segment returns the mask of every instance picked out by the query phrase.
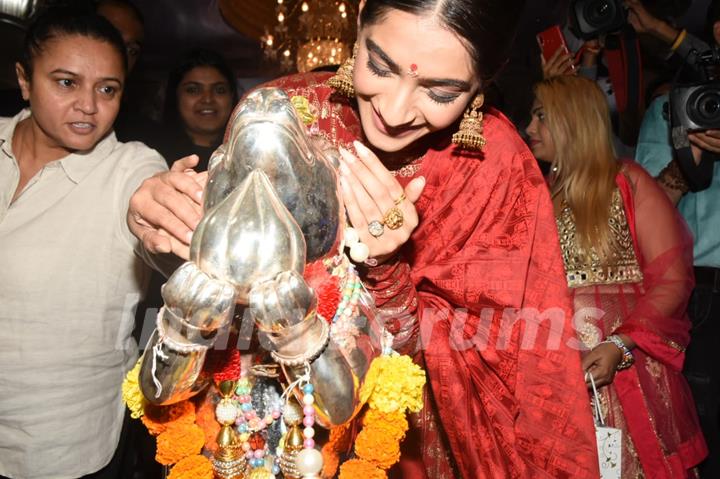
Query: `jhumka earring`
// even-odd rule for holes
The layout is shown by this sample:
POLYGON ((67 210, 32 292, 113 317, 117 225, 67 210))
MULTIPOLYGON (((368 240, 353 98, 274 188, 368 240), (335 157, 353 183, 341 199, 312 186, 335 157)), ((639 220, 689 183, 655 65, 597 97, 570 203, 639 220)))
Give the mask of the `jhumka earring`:
POLYGON ((483 114, 480 110, 484 103, 484 95, 479 92, 475 97, 465 112, 458 131, 453 135, 452 140, 453 143, 467 150, 479 151, 485 146, 486 140, 482 134, 483 130, 482 122, 483 118, 483 114))
POLYGON ((358 47, 356 42, 353 49, 352 56, 345 61, 338 69, 335 75, 330 78, 327 82, 328 85, 336 90, 341 94, 347 97, 351 98, 355 96, 355 93, 353 83, 353 70, 358 47))

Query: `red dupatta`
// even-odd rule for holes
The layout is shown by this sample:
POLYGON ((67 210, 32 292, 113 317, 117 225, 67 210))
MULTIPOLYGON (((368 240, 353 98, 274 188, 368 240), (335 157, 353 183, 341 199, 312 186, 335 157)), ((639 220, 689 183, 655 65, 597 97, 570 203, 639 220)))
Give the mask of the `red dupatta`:
POLYGON ((692 267, 692 237, 682 218, 655 181, 638 165, 626 162, 616 179, 623 201, 636 252, 643 274, 642 290, 636 296, 632 310, 627 311, 622 323, 614 332, 628 335, 637 344, 636 359, 646 355, 665 366, 665 378, 662 387, 668 390, 663 395, 655 386, 657 381, 646 368, 633 367, 618 373, 613 381, 625 414, 625 419, 643 469, 657 479, 669 479, 687 477, 687 471, 699 463, 708 453, 699 425, 688 386, 681 373, 684 360, 684 351, 689 341, 690 322, 685 314, 687 303, 694 285, 692 267))

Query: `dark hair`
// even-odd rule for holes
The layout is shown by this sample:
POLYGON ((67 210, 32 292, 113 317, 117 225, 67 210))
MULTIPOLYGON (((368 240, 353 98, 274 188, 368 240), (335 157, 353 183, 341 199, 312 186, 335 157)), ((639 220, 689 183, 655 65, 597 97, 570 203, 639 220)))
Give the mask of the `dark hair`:
POLYGON ((143 14, 137 6, 131 2, 127 0, 99 0, 96 5, 96 9, 98 9, 105 4, 124 7, 131 11, 138 21, 144 26, 145 23, 143 14))
POLYGON ((186 73, 197 67, 205 66, 212 67, 219 71, 229 84, 232 94, 232 103, 235 104, 238 100, 238 94, 235 76, 223 57, 218 53, 212 50, 202 49, 194 49, 184 54, 169 73, 165 97, 165 102, 163 116, 164 123, 174 126, 178 126, 182 125, 179 113, 177 97, 177 89, 186 73))
POLYGON ((108 20, 91 10, 84 8, 54 7, 42 11, 29 25, 25 38, 23 50, 20 62, 29 81, 32 77, 33 67, 33 61, 43 50, 47 42, 58 37, 77 35, 94 39, 110 44, 121 55, 123 70, 127 72, 127 55, 122 36, 108 20))
POLYGON ((367 0, 360 16, 361 25, 372 25, 382 20, 383 16, 393 9, 417 15, 429 14, 437 15, 441 22, 459 37, 465 44, 475 63, 474 67, 485 87, 494 78, 506 63, 513 43, 522 9, 525 0, 367 0))

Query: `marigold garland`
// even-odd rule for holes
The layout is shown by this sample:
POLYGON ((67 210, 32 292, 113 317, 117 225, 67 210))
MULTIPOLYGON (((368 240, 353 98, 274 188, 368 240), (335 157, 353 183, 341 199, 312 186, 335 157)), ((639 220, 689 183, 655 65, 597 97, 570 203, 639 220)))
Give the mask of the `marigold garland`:
POLYGON ((321 451, 323 458, 323 469, 321 475, 324 478, 331 478, 336 476, 339 464, 339 453, 348 451, 351 445, 351 429, 352 421, 335 427, 330 430, 328 442, 322 447, 321 451))
POLYGON ((213 467, 210 461, 205 456, 197 454, 186 457, 179 461, 171 470, 168 479, 213 479, 214 475, 213 467))
POLYGON ((171 426, 175 424, 182 424, 189 425, 194 423, 196 418, 194 404, 188 400, 168 406, 154 406, 148 404, 145 408, 145 414, 140 418, 152 436, 156 436, 163 433, 171 426))
POLYGON ((217 450, 218 446, 216 440, 218 433, 220 432, 221 426, 217 421, 215 411, 215 405, 212 400, 211 394, 207 394, 205 398, 201 401, 196 410, 196 424, 201 427, 205 433, 205 446, 213 455, 217 450))
POLYGON ((333 450, 331 445, 328 443, 323 446, 321 450, 322 455, 323 459, 323 468, 321 472, 321 478, 330 478, 335 477, 338 470, 340 457, 338 453, 333 450))
POLYGON ((375 424, 371 424, 370 427, 365 426, 355 439, 355 451, 358 457, 377 466, 382 469, 388 469, 398 461, 400 457, 400 444, 398 438, 392 434, 388 434, 387 430, 375 426, 375 424))
POLYGON ((340 468, 339 479, 354 479, 359 477, 386 478, 385 470, 393 466, 400 459, 400 441, 404 438, 408 425, 405 415, 407 411, 418 412, 423 407, 423 388, 425 384, 425 373, 418 365, 414 364, 409 356, 402 356, 394 353, 374 359, 366 376, 360 395, 362 401, 367 401, 368 408, 363 419, 363 428, 356 438, 354 447, 357 458, 346 462, 340 468))
POLYGON ((142 394, 139 387, 139 374, 143 358, 141 356, 135 365, 127 374, 122 385, 122 398, 131 413, 131 418, 137 419, 144 415, 144 409, 147 404, 147 401, 142 394))
POLYGON ((199 426, 193 423, 189 425, 183 424, 175 424, 159 435, 157 439, 157 446, 156 461, 164 465, 171 465, 176 463, 190 455, 196 455, 200 453, 203 447, 205 440, 205 433, 199 426))
POLYGON ((340 467, 340 472, 339 479, 356 479, 360 478, 365 479, 387 479, 387 475, 385 471, 376 467, 372 464, 360 459, 352 459, 343 463, 340 467))
POLYGON ((377 430, 380 433, 388 435, 394 438, 398 441, 402 441, 409 426, 404 413, 399 411, 395 411, 391 413, 384 413, 378 410, 370 408, 365 414, 363 418, 363 426, 377 430))
POLYGON ((371 365, 360 393, 362 399, 367 400, 370 407, 384 412, 403 411, 408 410, 412 412, 417 412, 422 409, 423 403, 422 391, 426 380, 424 371, 417 365, 412 360, 409 356, 393 354, 376 358, 371 365))

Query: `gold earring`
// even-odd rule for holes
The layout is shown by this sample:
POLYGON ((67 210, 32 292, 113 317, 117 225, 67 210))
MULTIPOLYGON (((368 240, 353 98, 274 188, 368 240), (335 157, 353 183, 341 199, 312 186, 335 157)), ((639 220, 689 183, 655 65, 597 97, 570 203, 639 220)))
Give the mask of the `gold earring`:
POLYGON ((345 61, 338 69, 335 75, 330 78, 327 82, 328 85, 336 90, 343 95, 351 98, 355 96, 355 93, 353 83, 353 70, 358 47, 356 42, 353 48, 352 56, 345 61))
POLYGON ((483 114, 480 110, 484 103, 484 94, 478 93, 466 110, 457 132, 452 136, 452 142, 464 149, 476 151, 482 150, 486 143, 486 140, 482 134, 483 130, 482 122, 483 120, 483 114))

